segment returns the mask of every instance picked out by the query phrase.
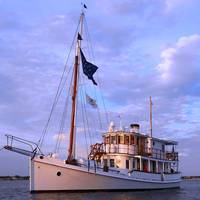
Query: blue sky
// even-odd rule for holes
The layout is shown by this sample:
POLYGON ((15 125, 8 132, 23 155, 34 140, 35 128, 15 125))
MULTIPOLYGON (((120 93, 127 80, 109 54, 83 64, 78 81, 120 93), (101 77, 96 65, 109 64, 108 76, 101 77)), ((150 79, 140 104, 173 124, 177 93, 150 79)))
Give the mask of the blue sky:
MULTIPOLYGON (((110 118, 118 124, 118 115, 122 115, 122 122, 126 126, 133 122, 140 122, 142 132, 148 132, 148 98, 152 95, 154 106, 154 117, 153 128, 155 136, 178 140, 179 146, 182 174, 191 175, 199 175, 199 150, 198 146, 200 142, 199 129, 200 109, 200 66, 199 62, 200 48, 200 19, 199 10, 200 2, 196 0, 111 0, 91 1, 85 1, 88 7, 86 15, 95 55, 95 62, 99 67, 98 74, 101 81, 102 92, 106 103, 110 118)), ((47 120, 51 104, 63 69, 79 16, 81 1, 63 0, 58 1, 54 0, 0 0, 0 134, 0 143, 1 147, 6 141, 4 135, 6 133, 37 141, 47 120)), ((28 160, 22 156, 2 151, 0 157, 6 165, 0 165, 0 174, 28 174, 28 160)))

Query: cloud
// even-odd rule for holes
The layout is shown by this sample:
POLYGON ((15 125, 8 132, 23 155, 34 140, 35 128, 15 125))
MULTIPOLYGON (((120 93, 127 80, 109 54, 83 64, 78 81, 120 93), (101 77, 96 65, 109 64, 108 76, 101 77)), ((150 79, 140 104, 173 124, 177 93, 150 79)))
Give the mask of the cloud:
POLYGON ((173 27, 176 22, 176 18, 178 17, 173 14, 169 13, 167 15, 165 11, 166 7, 165 1, 161 0, 141 0, 109 1, 105 1, 97 2, 100 8, 99 11, 102 17, 103 18, 98 18, 90 19, 92 22, 92 28, 94 39, 99 38, 100 40, 96 41, 96 47, 102 50, 100 53, 109 54, 111 59, 114 52, 116 56, 122 53, 126 56, 127 51, 123 52, 127 49, 137 46, 138 42, 146 37, 148 38, 151 37, 151 31, 155 29, 159 30, 160 33, 167 28, 165 27, 173 27), (106 23, 102 23, 104 17, 106 19, 106 23))
POLYGON ((123 16, 124 15, 128 15, 144 17, 147 19, 149 17, 153 18, 154 17, 165 15, 169 15, 174 11, 182 7, 180 6, 186 5, 190 3, 190 1, 186 0, 133 0, 135 1, 130 0, 126 0, 122 1, 118 0, 114 1, 115 2, 103 0, 99 5, 99 6, 104 5, 103 10, 106 14, 110 14, 111 15, 115 14, 123 16))
POLYGON ((184 139, 180 139, 179 141, 178 150, 180 154, 179 153, 180 159, 180 171, 181 171, 183 175, 198 175, 199 173, 199 168, 195 166, 198 166, 200 161, 199 161, 198 157, 200 153, 199 146, 200 139, 199 135, 191 138, 184 139))
MULTIPOLYGON (((120 57, 115 64, 115 69, 106 69, 112 71, 104 76, 105 81, 104 86, 104 94, 107 100, 113 103, 111 115, 115 118, 116 113, 122 113, 124 117, 123 121, 128 124, 134 122, 134 121, 142 123, 142 131, 147 132, 149 131, 148 123, 149 117, 148 98, 152 95, 154 104, 153 108, 154 122, 154 133, 159 136, 171 138, 178 138, 193 137, 195 136, 195 132, 198 128, 190 125, 191 121, 198 115, 193 111, 192 113, 187 111, 190 110, 189 105, 197 107, 196 104, 199 98, 198 93, 200 72, 199 67, 199 58, 200 36, 197 34, 180 37, 174 44, 169 46, 161 51, 161 62, 151 71, 143 75, 135 71, 135 68, 130 67, 129 63, 123 64, 120 63, 120 57), (110 74, 112 74, 112 79, 110 79, 110 74)), ((131 56, 127 56, 127 60, 131 60, 131 56)))
POLYGON ((199 67, 200 43, 200 35, 196 34, 196 35, 185 36, 180 38, 179 39, 176 44, 168 48, 164 49, 161 53, 161 58, 162 60, 160 64, 158 64, 157 68, 160 74, 160 81, 163 85, 172 87, 176 90, 178 90, 182 88, 183 87, 187 87, 191 88, 191 86, 196 87, 194 86, 198 86, 198 82, 200 75, 199 67))
POLYGON ((182 157, 188 157, 190 154, 190 149, 186 148, 184 149, 180 149, 180 151, 179 156, 182 157))
POLYGON ((165 11, 168 12, 173 11, 171 10, 178 8, 176 7, 180 7, 180 6, 185 4, 189 2, 188 0, 165 0, 165 11))
POLYGON ((26 24, 22 23, 18 20, 20 15, 14 12, 7 12, 1 9, 0 18, 0 30, 3 31, 14 31, 22 29, 28 28, 28 26, 26 24))
POLYGON ((1 111, 0 118, 1 135, 4 132, 18 135, 28 135, 35 140, 38 139, 47 118, 49 111, 61 73, 64 63, 65 55, 56 50, 57 46, 64 50, 68 44, 64 43, 62 35, 63 30, 58 29, 59 25, 62 27, 64 22, 68 23, 72 19, 62 15, 55 15, 39 22, 38 24, 33 23, 27 24, 16 13, 2 12, 3 17, 1 18, 0 51, 0 60, 1 64, 0 73, 0 92, 1 90, 0 107, 1 111), (54 49, 52 48, 50 44, 54 45, 54 49), (60 42, 60 38, 62 38, 62 43, 60 42), (8 18, 10 22, 7 22, 8 18))

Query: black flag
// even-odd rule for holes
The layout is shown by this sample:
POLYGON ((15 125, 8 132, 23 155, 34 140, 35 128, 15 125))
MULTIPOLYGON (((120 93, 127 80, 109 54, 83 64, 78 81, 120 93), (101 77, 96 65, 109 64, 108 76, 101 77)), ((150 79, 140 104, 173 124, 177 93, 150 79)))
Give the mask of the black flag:
POLYGON ((97 71, 98 67, 91 63, 87 61, 81 49, 80 49, 82 64, 83 72, 88 78, 88 79, 92 80, 93 84, 96 85, 97 85, 97 84, 94 79, 93 76, 93 74, 97 71))
POLYGON ((77 38, 78 40, 82 40, 82 37, 79 32, 77 38))

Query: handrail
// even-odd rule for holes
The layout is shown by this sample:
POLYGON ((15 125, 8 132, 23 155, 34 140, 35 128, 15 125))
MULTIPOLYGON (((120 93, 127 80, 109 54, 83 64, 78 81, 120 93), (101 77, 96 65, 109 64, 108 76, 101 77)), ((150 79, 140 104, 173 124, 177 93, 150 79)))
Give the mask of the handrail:
POLYGON ((104 142, 104 146, 106 153, 125 153, 133 155, 137 155, 146 156, 159 159, 173 160, 176 161, 178 160, 178 152, 168 151, 164 151, 160 149, 156 148, 152 148, 146 147, 142 149, 138 149, 138 147, 134 145, 135 146, 131 145, 132 146, 127 145, 126 147, 121 147, 117 145, 115 146, 108 145, 107 149, 106 146, 107 146, 104 142))
POLYGON ((13 146, 14 141, 17 141, 18 142, 26 145, 29 146, 32 151, 32 152, 36 153, 38 149, 38 151, 42 154, 42 153, 37 143, 33 142, 29 140, 24 139, 22 138, 7 134, 4 135, 7 137, 7 146, 13 147, 13 146))

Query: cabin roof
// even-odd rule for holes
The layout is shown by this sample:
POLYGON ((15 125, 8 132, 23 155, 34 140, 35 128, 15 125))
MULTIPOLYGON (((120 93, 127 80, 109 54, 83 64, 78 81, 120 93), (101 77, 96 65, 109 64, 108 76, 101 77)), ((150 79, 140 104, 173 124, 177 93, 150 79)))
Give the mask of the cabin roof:
MULTIPOLYGON (((119 134, 119 135, 121 134, 128 135, 132 134, 130 135, 135 135, 141 137, 150 138, 150 136, 146 134, 138 133, 134 132, 122 131, 116 131, 112 132, 107 132, 102 135, 105 136, 105 137, 109 135, 114 135, 119 134)), ((170 140, 157 138, 156 137, 152 137, 153 140, 156 141, 163 143, 166 145, 177 145, 178 143, 178 142, 170 140)))

